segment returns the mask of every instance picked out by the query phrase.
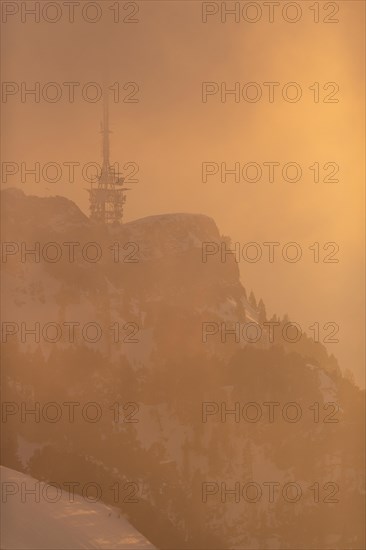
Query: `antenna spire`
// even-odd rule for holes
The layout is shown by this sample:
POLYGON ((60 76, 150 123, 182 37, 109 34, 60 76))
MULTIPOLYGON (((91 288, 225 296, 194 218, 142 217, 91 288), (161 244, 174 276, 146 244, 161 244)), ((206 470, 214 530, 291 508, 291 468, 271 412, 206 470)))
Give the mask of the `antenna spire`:
POLYGON ((110 153, 109 136, 110 131, 109 128, 109 104, 108 89, 105 85, 103 92, 103 120, 102 124, 103 142, 103 170, 108 172, 110 163, 109 158, 110 153))

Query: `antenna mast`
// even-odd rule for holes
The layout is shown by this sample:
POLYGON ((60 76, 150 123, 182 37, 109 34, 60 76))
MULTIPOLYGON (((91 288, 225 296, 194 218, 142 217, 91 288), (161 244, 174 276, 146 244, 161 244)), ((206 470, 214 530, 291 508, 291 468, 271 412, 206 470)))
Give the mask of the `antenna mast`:
POLYGON ((123 206, 126 201, 125 191, 130 189, 123 187, 124 178, 118 173, 116 173, 115 169, 110 163, 110 151, 109 134, 111 133, 109 127, 109 113, 108 88, 104 86, 103 93, 103 121, 101 125, 102 141, 102 153, 103 159, 101 171, 98 180, 97 187, 86 189, 89 193, 90 207, 90 218, 98 222, 106 224, 117 224, 121 223, 123 215, 123 206))
POLYGON ((102 128, 101 130, 103 134, 103 170, 108 173, 109 165, 109 132, 110 134, 109 125, 109 107, 108 94, 108 90, 104 89, 103 100, 103 117, 102 128))

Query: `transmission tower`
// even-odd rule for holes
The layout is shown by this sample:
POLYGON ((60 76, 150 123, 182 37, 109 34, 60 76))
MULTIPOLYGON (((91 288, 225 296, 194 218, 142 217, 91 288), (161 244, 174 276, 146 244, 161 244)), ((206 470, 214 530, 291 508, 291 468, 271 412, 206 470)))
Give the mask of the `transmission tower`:
POLYGON ((91 183, 91 188, 86 190, 89 192, 90 210, 90 218, 98 222, 106 224, 117 224, 121 223, 123 216, 123 207, 126 200, 125 192, 130 188, 123 187, 124 179, 116 171, 114 166, 110 164, 110 151, 109 134, 111 133, 109 127, 109 116, 108 89, 105 88, 103 94, 103 121, 101 125, 102 141, 102 151, 103 161, 100 175, 98 177, 97 185, 95 188, 91 183))

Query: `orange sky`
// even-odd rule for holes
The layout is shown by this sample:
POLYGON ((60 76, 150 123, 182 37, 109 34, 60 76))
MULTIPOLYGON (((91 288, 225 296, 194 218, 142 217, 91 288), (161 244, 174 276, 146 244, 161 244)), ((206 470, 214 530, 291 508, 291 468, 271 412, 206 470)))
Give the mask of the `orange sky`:
MULTIPOLYGON (((126 208, 125 222, 152 214, 175 212, 196 212, 213 216, 222 233, 239 242, 297 241, 306 253, 299 263, 274 262, 241 263, 242 282, 247 289, 253 288, 257 296, 262 296, 270 313, 287 313, 305 328, 317 321, 322 324, 332 320, 340 325, 340 343, 327 346, 339 359, 342 367, 352 369, 359 383, 363 384, 364 292, 363 288, 364 132, 364 2, 338 1, 340 22, 335 24, 313 23, 308 8, 311 2, 300 2, 304 16, 297 24, 289 24, 277 18, 272 25, 265 19, 255 24, 230 22, 222 24, 217 16, 205 24, 201 23, 201 1, 140 2, 139 24, 112 24, 105 0, 102 22, 89 24, 77 18, 75 23, 21 23, 17 16, 2 26, 2 80, 20 83, 77 81, 83 84, 89 81, 101 82, 106 74, 108 83, 134 81, 140 85, 139 102, 111 104, 112 159, 122 164, 130 161, 139 164, 139 182, 132 185, 126 208), (218 177, 201 182, 201 164, 205 161, 235 163, 276 161, 281 163, 298 162, 303 168, 304 176, 299 183, 283 182, 280 177, 274 182, 220 182, 218 177), (264 99, 254 104, 229 100, 223 104, 217 95, 204 104, 200 101, 202 81, 225 82, 230 87, 236 82, 298 82, 303 90, 303 98, 297 103, 284 102, 279 95, 272 105, 264 99), (336 241, 340 247, 339 264, 313 264, 307 247, 315 242, 323 243, 336 241), (308 167, 315 162, 336 162, 340 166, 339 183, 313 183, 308 167), (308 87, 315 82, 335 82, 339 84, 338 103, 314 103, 308 87)), ((34 163, 100 161, 100 133, 101 104, 82 101, 78 94, 75 103, 20 102, 18 94, 2 105, 3 161, 34 163)), ((30 177, 23 185, 17 176, 10 177, 4 187, 15 186, 42 196, 61 194, 73 200, 87 213, 88 197, 79 171, 76 183, 69 183, 65 172, 63 179, 54 184, 43 181, 36 185, 30 177)))

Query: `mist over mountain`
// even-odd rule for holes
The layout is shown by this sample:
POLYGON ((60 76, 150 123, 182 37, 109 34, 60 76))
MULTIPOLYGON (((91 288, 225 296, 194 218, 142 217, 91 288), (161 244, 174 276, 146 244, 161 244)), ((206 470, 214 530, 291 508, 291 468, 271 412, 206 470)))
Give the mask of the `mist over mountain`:
POLYGON ((234 257, 203 256, 204 247, 230 241, 220 233, 213 219, 203 215, 179 213, 148 217, 118 226, 98 225, 87 218, 74 203, 60 196, 45 198, 25 195, 20 189, 2 191, 3 225, 2 235, 3 303, 2 351, 5 367, 2 371, 3 401, 3 429, 6 445, 2 451, 2 464, 48 482, 79 482, 76 491, 92 480, 102 487, 102 502, 119 507, 132 525, 159 549, 284 549, 303 548, 363 549, 362 516, 363 446, 357 435, 361 426, 363 392, 342 374, 336 359, 328 354, 324 346, 305 334, 283 338, 283 330, 291 320, 267 317, 264 303, 242 285, 234 257), (89 415, 80 412, 87 403, 95 403, 89 415), (117 483, 123 494, 110 489, 117 483), (270 322, 276 331, 272 339, 270 322))

